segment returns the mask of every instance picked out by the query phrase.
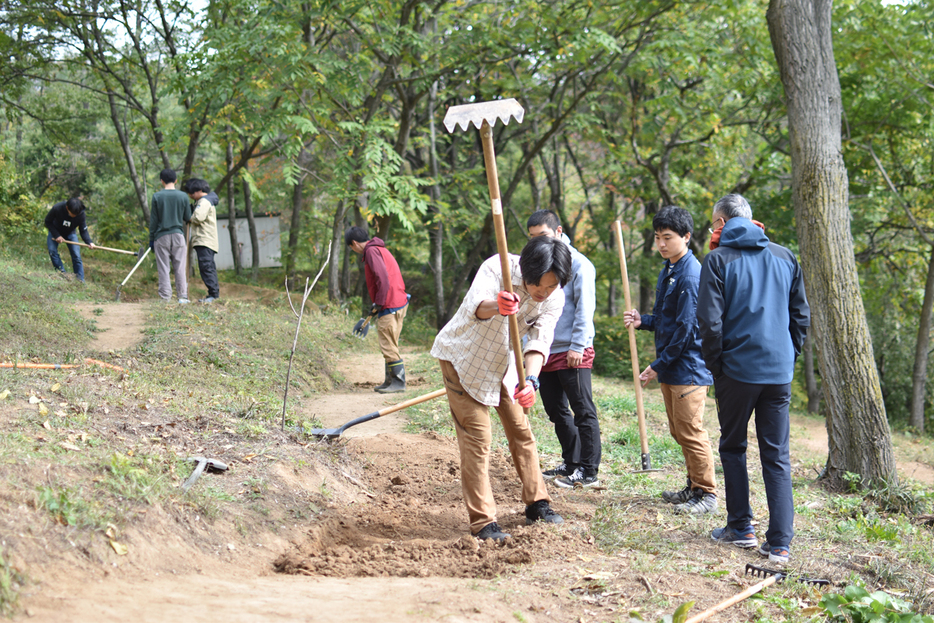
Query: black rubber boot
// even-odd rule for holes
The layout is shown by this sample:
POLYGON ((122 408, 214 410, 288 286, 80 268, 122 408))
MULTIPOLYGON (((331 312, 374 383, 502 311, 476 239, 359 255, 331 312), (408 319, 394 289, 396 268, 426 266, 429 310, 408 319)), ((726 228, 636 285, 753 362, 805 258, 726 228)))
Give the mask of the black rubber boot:
POLYGON ((378 392, 384 389, 389 386, 391 382, 390 373, 390 366, 388 362, 385 362, 385 374, 384 381, 373 390, 378 392))
POLYGON ((397 393, 404 392, 406 388, 406 380, 403 360, 400 360, 388 363, 390 384, 382 388, 376 388, 375 392, 382 393, 397 393))

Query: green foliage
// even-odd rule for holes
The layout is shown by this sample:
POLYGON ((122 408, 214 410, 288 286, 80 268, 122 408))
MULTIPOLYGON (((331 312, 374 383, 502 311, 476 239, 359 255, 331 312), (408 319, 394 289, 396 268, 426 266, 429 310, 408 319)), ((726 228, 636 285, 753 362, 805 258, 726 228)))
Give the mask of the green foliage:
POLYGON ((866 589, 859 585, 849 585, 842 595, 837 593, 825 595, 819 604, 831 620, 852 623, 934 623, 934 617, 913 613, 911 604, 883 591, 877 591, 870 594, 866 589))
POLYGON ((57 523, 69 526, 82 526, 87 525, 87 517, 88 505, 75 491, 68 488, 58 488, 42 486, 37 489, 38 506, 45 509, 57 523))
MULTIPOLYGON (((601 375, 629 379, 632 375, 631 354, 628 329, 625 327, 623 317, 621 315, 614 317, 597 316, 594 320, 596 333, 594 340, 595 359, 594 364, 594 372, 601 375)), ((636 339, 640 362, 640 372, 654 360, 654 333, 647 331, 636 331, 636 339)))
POLYGON ((25 579, 21 573, 12 566, 2 550, 0 550, 0 616, 5 617, 12 617, 16 610, 18 602, 19 591, 25 583, 25 579))
POLYGON ((12 240, 19 236, 36 231, 45 218, 44 211, 39 202, 34 198, 29 190, 28 181, 17 172, 15 166, 4 153, 0 150, 0 242, 12 240))

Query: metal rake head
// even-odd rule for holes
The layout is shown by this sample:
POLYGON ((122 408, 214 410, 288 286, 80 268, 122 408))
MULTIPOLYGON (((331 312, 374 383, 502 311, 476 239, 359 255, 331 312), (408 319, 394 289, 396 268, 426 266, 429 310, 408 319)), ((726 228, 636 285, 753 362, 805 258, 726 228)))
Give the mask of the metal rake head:
POLYGON ((745 570, 745 574, 757 577, 764 578, 772 576, 777 576, 776 582, 780 583, 786 579, 790 579, 802 583, 807 583, 819 586, 826 586, 830 585, 830 581, 825 579, 818 579, 803 577, 797 577, 789 578, 786 572, 779 570, 771 569, 760 567, 750 564, 746 564, 745 570))
POLYGON ((485 120, 492 128, 498 119, 507 126, 514 117, 519 124, 523 121, 524 110, 517 100, 513 98, 483 102, 454 106, 449 108, 442 123, 450 134, 454 131, 455 127, 460 126, 462 131, 468 130, 471 123, 479 130, 485 120))

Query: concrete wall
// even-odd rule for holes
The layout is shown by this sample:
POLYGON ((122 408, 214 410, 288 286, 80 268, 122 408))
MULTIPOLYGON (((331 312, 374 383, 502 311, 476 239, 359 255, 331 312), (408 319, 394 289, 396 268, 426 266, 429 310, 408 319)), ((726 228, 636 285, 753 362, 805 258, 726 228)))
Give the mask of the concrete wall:
MULTIPOLYGON (((280 220, 278 216, 257 216, 255 220, 260 251, 259 267, 281 267, 280 220)), ((229 270, 235 268, 231 250, 228 218, 217 217, 219 251, 215 257, 215 262, 217 270, 229 270)), ((248 222, 246 218, 238 216, 236 223, 241 262, 242 268, 249 269, 252 265, 252 247, 250 239, 248 222)))

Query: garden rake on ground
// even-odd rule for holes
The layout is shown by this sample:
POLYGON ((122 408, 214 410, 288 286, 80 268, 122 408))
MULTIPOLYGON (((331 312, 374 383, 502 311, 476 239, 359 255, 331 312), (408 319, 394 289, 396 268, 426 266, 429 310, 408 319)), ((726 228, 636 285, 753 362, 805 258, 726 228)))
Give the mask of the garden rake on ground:
POLYGON ((791 578, 783 571, 765 568, 747 564, 745 568, 745 575, 759 577, 767 578, 707 610, 687 619, 684 623, 698 623, 723 610, 761 591, 767 587, 787 579, 792 579, 798 582, 821 586, 830 586, 830 581, 823 579, 817 579, 801 577, 791 578))

